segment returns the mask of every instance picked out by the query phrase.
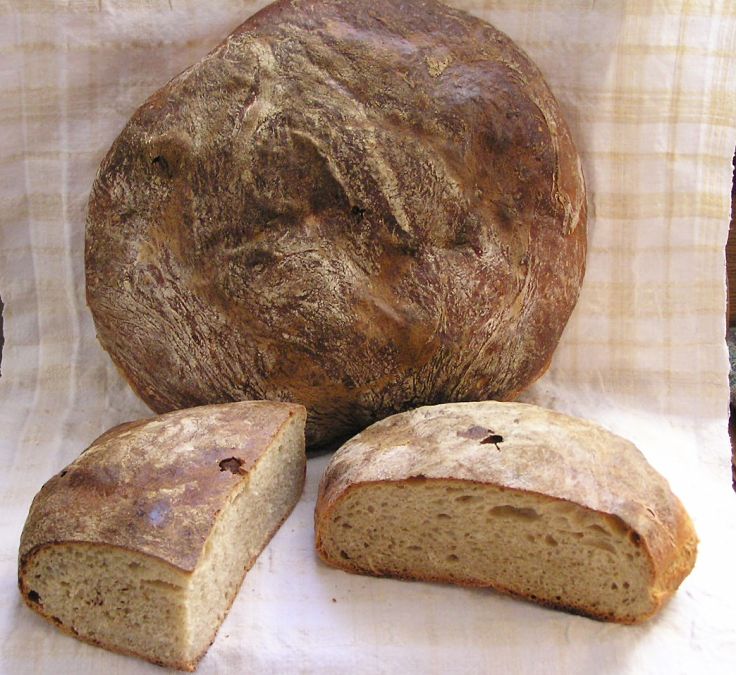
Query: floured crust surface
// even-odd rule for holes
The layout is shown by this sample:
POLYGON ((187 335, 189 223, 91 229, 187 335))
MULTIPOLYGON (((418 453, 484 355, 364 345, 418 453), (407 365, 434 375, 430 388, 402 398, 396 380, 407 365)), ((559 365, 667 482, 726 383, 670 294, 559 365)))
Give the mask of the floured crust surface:
MULTIPOLYGON (((346 443, 336 452, 321 481, 315 516, 317 548, 328 563, 356 572, 350 562, 325 555, 323 541, 337 505, 362 486, 399 485, 426 481, 444 484, 490 485, 520 495, 540 495, 558 502, 575 504, 611 523, 611 529, 623 529, 649 561, 651 610, 645 616, 633 617, 629 622, 642 620, 655 611, 674 591, 692 569, 698 540, 689 517, 663 477, 650 466, 635 445, 595 424, 535 406, 513 403, 486 402, 447 404, 420 408, 379 421, 346 443)), ((547 602, 551 606, 605 619, 590 608, 547 602)), ((471 585, 489 585, 509 593, 503 586, 435 576, 431 579, 471 585)))
POLYGON ((289 418, 306 414, 300 405, 254 401, 232 404, 205 406, 120 425, 102 435, 75 461, 47 482, 33 501, 21 540, 19 553, 21 563, 36 548, 43 545, 69 541, 96 543, 134 550, 157 558, 183 571, 192 571, 221 508, 289 418))
POLYGON ((307 441, 314 445, 346 437, 381 417, 424 403, 511 397, 543 373, 576 301, 584 272, 586 241, 586 203, 579 158, 557 104, 537 68, 506 36, 482 21, 435 1, 281 0, 248 20, 210 54, 155 93, 135 114, 105 157, 91 194, 86 237, 87 298, 101 342, 138 394, 156 411, 241 399, 295 400, 308 407, 307 441))

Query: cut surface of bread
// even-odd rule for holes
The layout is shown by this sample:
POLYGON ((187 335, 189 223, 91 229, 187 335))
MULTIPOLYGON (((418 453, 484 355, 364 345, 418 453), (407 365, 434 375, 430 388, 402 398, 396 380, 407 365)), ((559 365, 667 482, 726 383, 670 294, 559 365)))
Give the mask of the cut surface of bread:
POLYGON ((568 502, 472 482, 416 479, 411 481, 365 484, 350 491, 333 510, 330 531, 321 539, 325 558, 340 562, 340 566, 382 576, 447 581, 474 586, 486 586, 569 609, 588 608, 587 613, 621 620, 652 611, 648 593, 649 571, 639 560, 643 553, 619 522, 568 502))
POLYGON ((266 402, 245 402, 182 411, 112 430, 100 438, 74 463, 46 484, 35 500, 21 540, 19 583, 25 602, 64 631, 93 644, 183 670, 193 670, 210 645, 236 595, 245 574, 301 496, 305 472, 304 434, 305 412, 301 406, 266 402), (119 477, 108 495, 93 492, 105 474, 119 477), (67 506, 63 524, 55 521, 61 505, 67 506), (105 500, 104 508, 92 505, 96 499, 105 500), (130 506, 137 510, 131 519, 130 506))
POLYGON ((687 514, 668 486, 632 444, 591 423, 523 404, 488 402, 427 407, 382 420, 344 445, 334 456, 323 478, 315 515, 317 550, 325 562, 351 572, 488 587, 560 609, 604 620, 635 624, 653 615, 687 575, 694 564, 697 539, 687 514))

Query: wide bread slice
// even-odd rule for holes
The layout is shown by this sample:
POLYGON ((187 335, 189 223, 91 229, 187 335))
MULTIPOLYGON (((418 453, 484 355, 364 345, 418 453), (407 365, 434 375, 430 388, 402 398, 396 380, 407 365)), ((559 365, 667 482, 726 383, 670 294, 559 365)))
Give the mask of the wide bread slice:
POLYGON ((177 669, 193 670, 208 648, 227 613, 248 570, 299 499, 304 485, 306 461, 304 447, 305 410, 301 405, 254 401, 198 407, 121 425, 102 435, 75 461, 46 483, 34 500, 20 540, 19 585, 24 601, 42 616, 81 640, 177 669))
POLYGON ((428 406, 383 419, 344 444, 334 455, 321 481, 315 515, 316 548, 324 562, 350 572, 493 588, 549 606, 603 620, 635 624, 653 615, 679 586, 695 564, 697 538, 689 517, 669 486, 633 444, 595 424, 534 406, 514 403, 482 402, 428 406))

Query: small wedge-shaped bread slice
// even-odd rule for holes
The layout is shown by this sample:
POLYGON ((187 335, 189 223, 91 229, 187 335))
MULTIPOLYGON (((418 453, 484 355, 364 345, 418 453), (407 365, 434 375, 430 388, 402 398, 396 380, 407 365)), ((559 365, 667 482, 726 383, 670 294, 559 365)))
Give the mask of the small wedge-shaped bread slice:
POLYGON ((34 500, 20 541, 19 586, 26 604, 62 629, 85 641, 169 667, 192 671, 210 646, 248 570, 299 499, 305 478, 304 426, 307 412, 301 405, 256 401, 198 407, 121 425, 102 435, 75 461, 45 484, 34 500))
POLYGON ((316 547, 323 561, 347 571, 492 588, 545 605, 603 620, 635 624, 653 615, 693 568, 697 539, 689 517, 664 478, 653 469, 634 445, 594 424, 535 406, 512 403, 480 402, 424 407, 381 420, 343 445, 334 456, 322 479, 315 514, 316 547))

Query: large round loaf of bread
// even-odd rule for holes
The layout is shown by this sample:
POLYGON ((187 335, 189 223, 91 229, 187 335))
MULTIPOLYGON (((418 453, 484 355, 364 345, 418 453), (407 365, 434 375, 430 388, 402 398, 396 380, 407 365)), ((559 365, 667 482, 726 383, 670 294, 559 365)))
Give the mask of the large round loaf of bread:
POLYGON ((584 186, 579 159, 559 108, 537 68, 506 36, 482 21, 433 0, 280 0, 249 19, 211 53, 156 92, 133 116, 105 158, 91 193, 86 238, 87 296, 101 343, 141 397, 157 412, 205 403, 254 398, 298 401, 309 408, 308 441, 313 444, 343 437, 386 415, 424 403, 512 397, 543 373, 576 301, 583 275, 586 245, 584 186))

